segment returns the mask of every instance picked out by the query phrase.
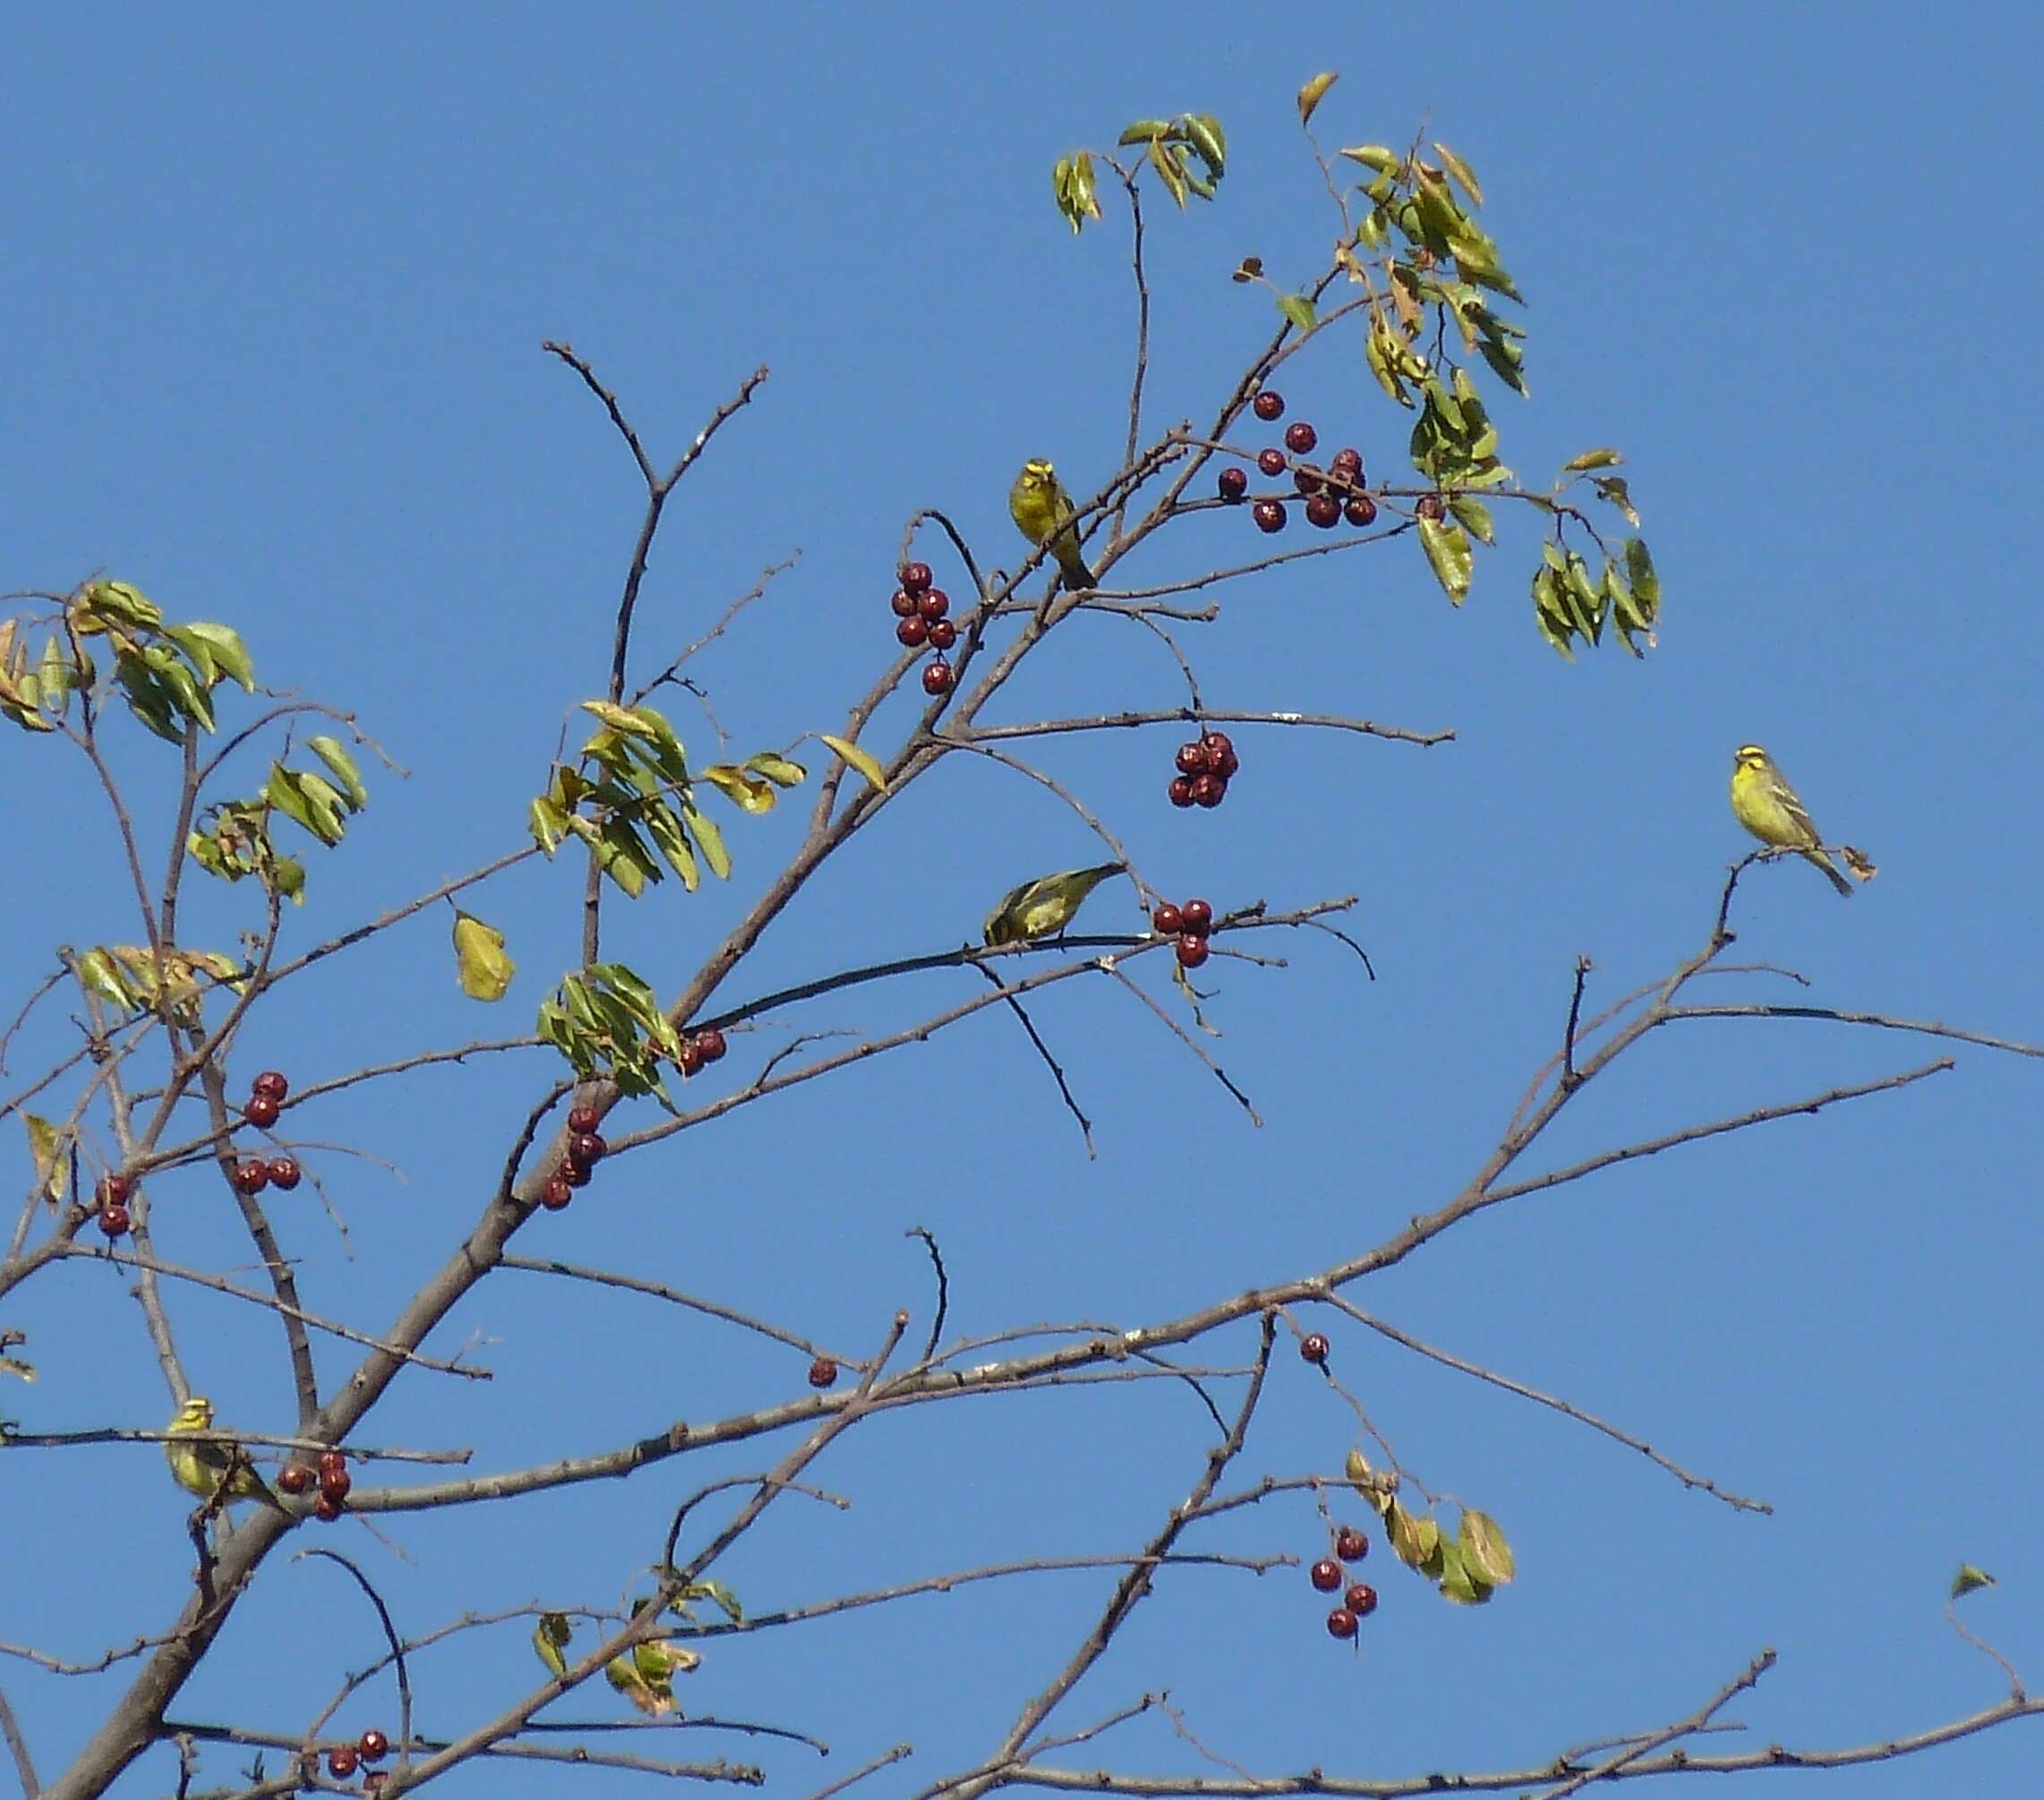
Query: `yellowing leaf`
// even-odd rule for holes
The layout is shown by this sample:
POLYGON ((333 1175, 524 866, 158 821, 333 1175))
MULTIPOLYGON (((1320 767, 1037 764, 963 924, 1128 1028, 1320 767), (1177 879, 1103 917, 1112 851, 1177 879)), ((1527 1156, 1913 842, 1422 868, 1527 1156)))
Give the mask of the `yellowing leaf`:
POLYGON ((1437 579, 1454 604, 1459 606, 1468 594, 1473 567, 1473 548, 1460 524, 1422 517, 1417 525, 1424 550, 1437 579))
POLYGON ((67 1163, 62 1156, 63 1139, 57 1127, 38 1114, 22 1113, 36 1173, 35 1190, 51 1201, 60 1201, 67 1191, 69 1174, 67 1163))
POLYGON ((1616 465, 1622 461, 1621 452, 1613 448, 1605 447, 1581 453, 1562 465, 1564 473, 1580 473, 1616 465))
POLYGON ((1436 140, 1432 146, 1449 174, 1463 189, 1476 206, 1481 207, 1484 202, 1484 194, 1474 173, 1461 158, 1436 140))
POLYGON ((1321 99, 1338 78, 1338 72, 1322 72, 1315 75, 1302 87, 1296 98, 1303 126, 1307 125, 1321 99))
POLYGON ((713 784, 736 805, 748 813, 757 814, 771 810, 778 799, 771 781, 755 779, 735 765, 725 764, 708 766, 699 772, 700 778, 713 784))
POLYGON ((683 821, 691 837, 700 850, 704 861, 718 879, 728 879, 731 869, 731 862, 717 826, 691 806, 684 806, 682 813, 683 821))
POLYGON ((830 734, 819 734, 820 741, 861 774, 875 789, 884 793, 888 790, 885 776, 880 765, 869 754, 850 740, 830 734))
POLYGON ((465 994, 480 1002, 493 1002, 502 998, 516 974, 516 963, 505 953, 506 937, 500 930, 458 909, 452 939, 458 963, 458 982, 465 994))
POLYGON ((1465 1508, 1457 1537, 1462 1560, 1477 1583, 1492 1587, 1510 1582, 1515 1573, 1515 1560, 1508 1542, 1493 1518, 1475 1509, 1465 1508))
POLYGON ((329 735, 316 735, 306 739, 307 745, 334 775, 353 810, 361 810, 367 806, 368 794, 355 762, 339 740, 329 735))
POLYGON ((1279 296, 1277 302, 1278 310, 1287 321, 1302 333, 1313 331, 1316 321, 1316 314, 1312 302, 1304 294, 1287 294, 1279 296))
POLYGON ((1362 163, 1382 175, 1394 175, 1404 167, 1404 158, 1400 154, 1386 146, 1373 143, 1344 148, 1338 152, 1341 156, 1362 163))
POLYGON ((807 778, 807 770, 803 765, 776 753, 763 752, 748 758, 745 767, 748 771, 762 775, 778 787, 792 788, 800 785, 807 778))

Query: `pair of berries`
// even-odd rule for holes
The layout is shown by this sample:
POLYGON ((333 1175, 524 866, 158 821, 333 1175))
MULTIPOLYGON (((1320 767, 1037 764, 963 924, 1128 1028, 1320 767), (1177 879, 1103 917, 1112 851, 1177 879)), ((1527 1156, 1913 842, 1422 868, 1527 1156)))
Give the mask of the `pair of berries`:
POLYGON ((253 1196, 271 1185, 287 1191, 293 1190, 299 1184, 303 1171, 296 1159, 287 1154, 268 1159, 252 1157, 238 1162, 232 1170, 232 1180, 236 1190, 245 1195, 253 1196))
MULTIPOLYGON (((337 1448, 328 1448, 318 1458, 317 1477, 320 1496, 313 1506, 314 1514, 329 1523, 339 1517, 352 1486, 345 1453, 337 1448)), ((287 1463, 278 1476, 278 1486, 282 1492, 293 1495, 304 1494, 313 1483, 315 1472, 302 1463, 295 1462, 287 1463)))
POLYGON ((684 1038, 674 1060, 685 1077, 692 1078, 706 1065, 719 1060, 725 1054, 728 1046, 723 1032, 716 1027, 703 1028, 684 1038))
POLYGON ((957 626, 948 618, 949 600, 944 591, 932 586, 933 573, 927 563, 917 561, 904 564, 898 572, 900 584, 890 603, 897 618, 896 634, 899 643, 912 650, 927 645, 938 653, 922 670, 921 680, 925 692, 935 697, 950 690, 954 674, 944 653, 957 643, 957 626))
POLYGON ((1178 906, 1161 904, 1151 914, 1152 927, 1160 934, 1176 937, 1176 952, 1179 965, 1188 969, 1199 967, 1209 958, 1208 940, 1214 920, 1213 908, 1204 899, 1193 898, 1178 906))
POLYGON ((1176 774, 1167 789, 1172 806, 1182 808, 1196 806, 1210 808, 1218 806, 1225 797, 1228 781, 1237 771, 1239 764, 1231 739, 1223 732, 1212 731, 1181 746, 1176 755, 1176 774))
MULTIPOLYGON (((372 1728, 363 1732, 355 1744, 332 1746, 327 1751, 327 1768, 330 1778, 339 1780, 350 1779, 360 1765, 372 1765, 381 1761, 389 1750, 389 1739, 382 1731, 372 1728)), ((365 1778, 364 1788, 371 1791, 384 1785, 382 1772, 377 1771, 365 1778)))
POLYGON ((244 1108, 244 1116, 250 1124, 261 1130, 268 1130, 274 1126, 279 1115, 281 1103, 288 1094, 288 1080, 281 1071, 268 1070, 258 1074, 252 1084, 251 1096, 244 1108))
POLYGON ((600 1116, 594 1107, 577 1106, 569 1112, 564 1156, 542 1187, 541 1202, 549 1210, 560 1210, 569 1205, 574 1190, 590 1182, 595 1164, 608 1153, 608 1144, 596 1130, 600 1116))

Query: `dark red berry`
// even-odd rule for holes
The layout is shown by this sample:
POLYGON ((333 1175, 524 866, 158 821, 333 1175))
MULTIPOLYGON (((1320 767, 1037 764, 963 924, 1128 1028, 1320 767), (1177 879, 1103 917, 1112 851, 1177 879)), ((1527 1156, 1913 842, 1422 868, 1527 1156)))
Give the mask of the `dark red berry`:
POLYGON ((1233 754, 1234 748, 1231 738, 1224 731, 1207 731, 1202 739, 1210 757, 1217 763, 1225 760, 1233 754))
POLYGON ((320 1483, 321 1497, 332 1501, 338 1505, 345 1501, 352 1487, 352 1479, 346 1468, 342 1466, 329 1476, 323 1472, 320 1483))
POLYGON ((273 1097, 260 1093, 252 1095, 244 1108, 244 1117, 250 1124, 259 1129, 267 1129, 276 1124, 280 1110, 279 1103, 273 1097))
POLYGON ((830 1358, 819 1356, 812 1363, 808 1374, 808 1380, 812 1388, 824 1389, 834 1386, 839 1376, 838 1365, 830 1358))
POLYGON ((917 601, 917 610, 927 622, 933 623, 944 618, 949 608, 948 595, 943 591, 932 588, 921 593, 917 601))
POLYGON ((915 615, 918 610, 918 596, 904 589, 898 589, 892 595, 890 603, 893 612, 899 618, 905 618, 915 615))
POLYGON ((902 566, 899 572, 899 579, 903 589, 912 593, 919 593, 929 588, 934 577, 928 564, 919 561, 912 561, 902 566))
POLYGON ((1161 935, 1176 936, 1183 928, 1182 912, 1178 907, 1167 902, 1159 905, 1151 915, 1152 928, 1161 935))
POLYGON ((1416 501, 1415 510, 1419 518, 1439 522, 1445 516, 1445 504, 1438 494, 1427 494, 1420 497, 1416 501))
POLYGON ((252 1084, 252 1092, 280 1102, 287 1096, 289 1086, 287 1077, 279 1071, 267 1070, 257 1074, 252 1084))
POLYGON ((694 1042, 706 1064, 723 1059, 728 1047, 724 1033, 721 1028, 711 1027, 695 1033, 694 1042))
POLYGON ((1283 473, 1287 465, 1286 459, 1282 452, 1273 448, 1266 448, 1258 454, 1257 462, 1260 472, 1269 477, 1276 477, 1283 473))
POLYGON ((567 1207, 571 1201, 573 1190, 567 1180, 558 1175, 548 1177, 542 1189, 541 1204, 549 1210, 559 1210, 567 1207))
POLYGON ((101 1204, 97 1215, 98 1228, 108 1240, 115 1240, 125 1234, 131 1227, 132 1220, 128 1207, 116 1202, 101 1204))
POLYGON ((1358 1629, 1356 1617, 1346 1608, 1336 1608, 1327 1616, 1326 1627, 1330 1634, 1338 1640, 1347 1641, 1355 1638, 1358 1629))
POLYGON ((1369 1540, 1360 1530, 1349 1525, 1343 1525, 1338 1531, 1334 1545, 1334 1555, 1344 1563, 1359 1561, 1366 1558, 1369 1549, 1369 1540))
POLYGON ((343 1508, 340 1503, 322 1493, 314 1503, 312 1509, 314 1515, 323 1522, 331 1523, 342 1516, 343 1508))
POLYGON ((1373 1587, 1364 1582, 1349 1584, 1345 1593, 1344 1601, 1347 1608, 1359 1618, 1367 1617, 1375 1610, 1378 1603, 1378 1596, 1373 1587))
POLYGON ((1276 390, 1263 389, 1257 394, 1253 402, 1253 409, 1256 417, 1265 422, 1273 422, 1281 416, 1285 409, 1285 401, 1276 390))
POLYGON ((1328 529, 1337 525, 1342 517, 1342 505, 1331 494, 1318 493, 1308 501, 1305 511, 1308 522, 1316 528, 1328 529))
POLYGON ((1300 1353, 1303 1359, 1313 1364, 1324 1365, 1328 1358, 1330 1351, 1329 1342, 1324 1335, 1315 1333, 1304 1338, 1300 1346, 1300 1353))
POLYGON ((897 639, 903 645, 911 649, 919 648, 928 640, 929 626, 918 615, 911 614, 900 619, 895 629, 897 639))
POLYGON ((701 1046, 694 1037, 683 1039, 675 1059, 684 1076, 691 1078, 704 1068, 706 1059, 701 1046))
POLYGON ((1318 440, 1315 427, 1302 419, 1294 422, 1287 428, 1284 437, 1286 447, 1296 455, 1310 454, 1315 448, 1318 440))
POLYGON ((1202 899, 1196 898, 1185 901, 1180 909, 1185 931, 1197 935, 1205 935, 1210 931, 1214 915, 1210 904, 1202 899))
POLYGON ((303 1494, 313 1482, 312 1472, 301 1463, 289 1463, 280 1470, 277 1479, 277 1486, 283 1492, 294 1495, 303 1494))
POLYGON ((1310 497, 1321 495, 1325 484, 1324 476, 1320 470, 1310 465, 1302 465, 1294 469, 1294 485, 1299 495, 1310 497))
POLYGON ((921 678, 922 685, 927 694, 939 695, 950 690, 954 681, 954 672, 950 665, 942 656, 932 660, 923 670, 921 678))
POLYGON ((1361 452, 1353 447, 1342 447, 1337 450, 1330 461, 1332 469, 1347 471, 1352 478, 1359 474, 1363 465, 1361 452))
POLYGON ((106 1175, 98 1185, 98 1199, 101 1205, 125 1205, 132 1197, 133 1186, 131 1179, 124 1174, 116 1173, 106 1175))
POLYGON ((327 1759, 329 1773, 335 1779, 346 1779, 355 1773, 359 1761, 357 1750, 352 1745, 339 1745, 329 1749, 327 1759))
POLYGON ((260 1159, 251 1159, 238 1164, 233 1171, 234 1184, 241 1193, 252 1196, 260 1192, 268 1183, 269 1177, 267 1163, 260 1159))
POLYGON ((1333 1591, 1342 1585, 1343 1573, 1338 1563, 1331 1558, 1324 1558, 1312 1565, 1310 1578, 1314 1589, 1322 1591, 1333 1591))
POLYGON ((1370 525, 1377 517, 1377 506, 1368 495, 1356 495, 1347 499, 1344 508, 1344 516, 1351 525, 1361 527, 1370 525))
POLYGON ((287 1191, 294 1190, 299 1184, 302 1175, 301 1166, 295 1157, 284 1155, 270 1159, 266 1165, 269 1182, 277 1188, 287 1191))
POLYGON ((318 1470, 322 1484, 346 1471, 346 1458, 345 1453, 336 1447, 329 1447, 321 1451, 318 1459, 318 1470))
POLYGON ((1203 742, 1195 740, 1180 746, 1176 754, 1175 760, 1176 766, 1180 772, 1188 776, 1197 776, 1210 772, 1210 761, 1203 742))
POLYGON ((1253 508, 1253 516, 1258 527, 1267 533, 1276 533, 1283 529, 1287 521, 1286 510, 1282 502, 1268 499, 1256 501, 1253 508))
POLYGON ((1181 775, 1173 779, 1168 787, 1167 791, 1170 802, 1175 807, 1184 808, 1193 806, 1193 784, 1191 779, 1181 775))
POLYGON ((1219 806, 1226 796, 1227 784, 1225 780, 1214 773, 1204 773, 1194 779, 1193 785, 1193 797, 1196 806, 1210 809, 1219 806))
POLYGON ((1205 937, 1184 932, 1177 940, 1176 953, 1180 966, 1186 968, 1197 968, 1208 959, 1210 952, 1208 942, 1205 937))
POLYGON ((608 1149, 607 1142, 597 1132, 578 1133, 568 1139, 567 1154, 570 1160, 585 1167, 592 1167, 603 1159, 608 1149))
POLYGON ((940 618, 929 625, 928 641, 932 648, 938 651, 947 651, 954 645, 957 640, 957 627, 947 618, 940 618))
POLYGON ((1222 469, 1218 478, 1219 491, 1221 499, 1229 503, 1240 502, 1244 497, 1249 484, 1246 472, 1237 465, 1230 465, 1222 469))
POLYGON ((568 1115, 567 1129, 570 1134, 596 1131, 600 1122, 600 1117, 595 1107, 584 1105, 573 1108, 568 1115))
POLYGON ((365 1763, 373 1763, 381 1760, 389 1751, 389 1740, 385 1733, 372 1727, 363 1733, 357 1746, 362 1761, 365 1763))
POLYGON ((570 1189, 578 1190, 588 1185, 593 1179, 593 1170, 589 1165, 577 1164, 564 1156, 557 1166, 554 1177, 566 1182, 570 1189))

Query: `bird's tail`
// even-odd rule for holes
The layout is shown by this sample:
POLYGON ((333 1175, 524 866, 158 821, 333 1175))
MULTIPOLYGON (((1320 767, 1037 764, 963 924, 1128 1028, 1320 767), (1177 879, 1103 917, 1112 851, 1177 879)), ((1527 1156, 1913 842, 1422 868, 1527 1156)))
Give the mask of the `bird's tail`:
POLYGON ((1061 571, 1066 587, 1074 592, 1090 591, 1098 585, 1097 580, 1090 569, 1078 545, 1075 533, 1068 527, 1053 540, 1052 551, 1061 571))
POLYGON ((1819 849, 1809 849, 1802 852, 1805 857, 1820 869, 1842 896, 1851 898, 1853 894, 1853 887, 1826 853, 1819 849))

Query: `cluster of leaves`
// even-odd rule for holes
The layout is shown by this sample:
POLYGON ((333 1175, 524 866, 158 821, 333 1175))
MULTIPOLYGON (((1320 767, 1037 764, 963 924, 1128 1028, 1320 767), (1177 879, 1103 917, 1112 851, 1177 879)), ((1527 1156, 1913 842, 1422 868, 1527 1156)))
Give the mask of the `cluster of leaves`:
POLYGON ((1532 584, 1536 622, 1544 636, 1561 654, 1572 660, 1571 639, 1578 639, 1593 646, 1600 643, 1606 624, 1614 624, 1624 648, 1636 657, 1642 653, 1634 635, 1646 634, 1650 645, 1661 593, 1658 577, 1644 540, 1636 536, 1624 540, 1621 559, 1605 553, 1600 576, 1593 579, 1586 557, 1551 540, 1543 544, 1544 563, 1535 573, 1532 584))
MULTIPOLYGON (((667 1638, 647 1638, 611 1659, 604 1668, 610 1685, 649 1718, 680 1713, 671 1685, 674 1675, 694 1671, 701 1662, 700 1655, 667 1638)), ((543 1613, 531 1640, 537 1656, 556 1678, 565 1677, 568 1667, 565 1652, 572 1639, 573 1626, 564 1613, 543 1613)), ((706 1599, 714 1601, 734 1625, 743 1623, 743 1611, 735 1595, 720 1582, 712 1581, 692 1583, 667 1610, 688 1624, 695 1621, 689 1600, 706 1599)), ((650 1596, 634 1602, 629 1614, 635 1622, 660 1605, 650 1596)))
POLYGON ((1359 1451, 1349 1452, 1346 1473, 1381 1516, 1389 1545, 1399 1560, 1433 1582, 1444 1598, 1461 1605, 1487 1603, 1496 1588, 1512 1581, 1516 1571, 1513 1552, 1495 1520, 1474 1508, 1463 1506, 1455 1535, 1445 1534, 1433 1512, 1415 1513, 1399 1502, 1396 1480, 1373 1471, 1359 1451))
POLYGON ((325 770, 289 768, 282 760, 273 761, 263 789, 252 797, 210 803, 188 837, 187 849, 192 858, 215 877, 232 883, 254 875, 270 891, 303 905, 306 874, 300 860, 278 849, 271 836, 272 815, 280 813, 328 849, 338 845, 345 834, 347 817, 366 808, 369 793, 355 762, 339 740, 329 735, 313 735, 305 743, 325 770))
MULTIPOLYGON (((1142 147, 1143 156, 1179 209, 1184 209, 1191 194, 1211 201, 1226 172, 1226 135, 1218 119, 1206 113, 1184 113, 1172 119, 1141 119, 1129 124, 1116 139, 1117 147, 1142 147)), ((1081 150, 1058 159, 1053 169, 1053 191, 1057 209, 1075 235, 1102 215, 1098 198, 1092 151, 1081 150)), ((1112 166, 1127 179, 1134 179, 1116 163, 1112 166)))
POLYGON ((659 1062, 679 1058, 681 1038, 666 1017, 652 987, 625 964, 596 962, 567 976, 539 1009, 536 1028, 541 1037, 559 1048, 582 1080, 608 1078, 627 1096, 652 1096, 671 1112, 676 1110, 661 1077, 659 1062))
POLYGON ((72 969, 82 990, 131 1014, 157 1013, 186 1028, 198 1028, 203 995, 217 985, 241 993, 246 968, 240 960, 222 953, 161 946, 96 946, 70 959, 72 969))

